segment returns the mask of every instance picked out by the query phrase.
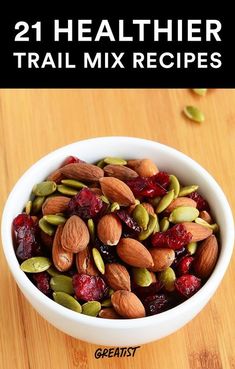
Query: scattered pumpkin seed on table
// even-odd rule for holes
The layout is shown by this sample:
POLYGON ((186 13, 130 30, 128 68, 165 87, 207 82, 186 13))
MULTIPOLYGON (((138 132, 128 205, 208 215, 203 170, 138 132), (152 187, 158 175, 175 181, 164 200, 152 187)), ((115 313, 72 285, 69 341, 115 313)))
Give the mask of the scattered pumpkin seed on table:
POLYGON ((192 89, 193 92, 200 96, 205 96, 207 92, 207 89, 205 88, 195 88, 197 89, 192 89))
POLYGON ((187 118, 188 118, 193 121, 200 123, 204 121, 205 119, 204 113, 197 108, 198 107, 192 106, 186 106, 183 111, 187 118))

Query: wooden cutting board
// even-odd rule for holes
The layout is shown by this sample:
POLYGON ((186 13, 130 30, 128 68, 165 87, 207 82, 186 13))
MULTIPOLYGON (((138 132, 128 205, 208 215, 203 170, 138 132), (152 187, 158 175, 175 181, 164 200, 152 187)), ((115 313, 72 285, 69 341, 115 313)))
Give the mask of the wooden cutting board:
MULTIPOLYGON (((235 207, 235 90, 210 90, 206 97, 200 97, 187 90, 0 90, 0 167, 1 181, 0 204, 1 209, 13 185, 26 169, 45 154, 63 145, 89 137, 112 135, 124 135, 148 138, 174 147, 195 159, 211 173, 223 188, 233 208, 235 207), (193 123, 182 116, 182 109, 187 104, 195 104, 204 111, 207 120, 202 124, 193 123)), ((117 369, 131 368, 140 369, 235 369, 235 295, 234 291, 235 271, 235 260, 233 259, 220 287, 206 308, 189 324, 174 334, 164 339, 140 347, 136 352, 134 357, 106 358, 96 359, 94 355, 98 346, 85 343, 72 338, 58 331, 37 314, 19 291, 8 269, 1 248, 0 251, 0 369, 88 369, 108 368, 117 369)))

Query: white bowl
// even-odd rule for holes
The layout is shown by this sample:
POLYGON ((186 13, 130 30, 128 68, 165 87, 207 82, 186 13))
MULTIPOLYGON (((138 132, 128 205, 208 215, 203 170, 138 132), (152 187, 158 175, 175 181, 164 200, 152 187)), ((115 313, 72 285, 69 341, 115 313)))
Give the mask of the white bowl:
POLYGON ((126 137, 105 137, 85 140, 61 148, 45 156, 31 167, 19 180, 11 192, 5 205, 2 220, 2 235, 3 247, 6 259, 13 276, 22 292, 38 313, 53 325, 62 331, 76 338, 89 342, 104 345, 121 346, 142 344, 159 339, 170 334, 183 326, 195 317, 211 298, 221 281, 228 266, 232 253, 234 238, 234 225, 231 210, 224 194, 220 187, 207 171, 194 161, 177 150, 155 142, 142 139, 126 137), (188 300, 174 308, 157 315, 138 319, 124 320, 114 320, 102 319, 86 316, 69 310, 59 305, 47 297, 36 288, 20 268, 13 248, 11 228, 13 218, 21 212, 30 194, 34 184, 43 180, 47 175, 58 167, 68 155, 75 155, 84 160, 91 163, 107 156, 116 156, 126 158, 150 158, 154 160, 160 169, 176 174, 183 183, 190 184, 195 183, 200 185, 200 191, 210 203, 215 217, 221 229, 221 250, 217 264, 211 276, 204 286, 193 296, 188 300))

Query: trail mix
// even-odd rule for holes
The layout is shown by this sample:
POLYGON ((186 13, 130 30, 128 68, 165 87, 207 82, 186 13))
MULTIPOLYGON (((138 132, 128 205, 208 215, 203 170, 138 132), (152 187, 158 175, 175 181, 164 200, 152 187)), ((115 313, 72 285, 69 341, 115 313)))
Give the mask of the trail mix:
POLYGON ((15 252, 23 270, 40 291, 56 302, 74 311, 91 316, 114 319, 125 318, 137 318, 161 313, 181 303, 196 293, 206 281, 214 269, 218 256, 218 227, 211 214, 208 202, 199 194, 197 185, 182 185, 175 175, 160 171, 151 159, 130 160, 108 157, 93 165, 71 156, 44 181, 35 185, 23 212, 16 217, 13 222, 15 252))

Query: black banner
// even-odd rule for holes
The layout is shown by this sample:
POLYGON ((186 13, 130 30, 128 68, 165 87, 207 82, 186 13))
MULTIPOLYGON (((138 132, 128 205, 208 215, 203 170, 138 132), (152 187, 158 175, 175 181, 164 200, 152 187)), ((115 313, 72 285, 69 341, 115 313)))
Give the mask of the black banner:
POLYGON ((180 87, 201 88, 235 87, 234 58, 234 32, 232 20, 220 12, 203 15, 183 14, 179 11, 173 15, 145 9, 144 13, 140 11, 134 11, 132 15, 99 13, 89 12, 73 12, 65 15, 57 14, 44 16, 39 14, 31 16, 21 13, 17 15, 2 14, 0 27, 1 47, 0 70, 0 87, 7 88, 31 87, 42 88, 147 88, 167 88, 180 87))

